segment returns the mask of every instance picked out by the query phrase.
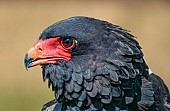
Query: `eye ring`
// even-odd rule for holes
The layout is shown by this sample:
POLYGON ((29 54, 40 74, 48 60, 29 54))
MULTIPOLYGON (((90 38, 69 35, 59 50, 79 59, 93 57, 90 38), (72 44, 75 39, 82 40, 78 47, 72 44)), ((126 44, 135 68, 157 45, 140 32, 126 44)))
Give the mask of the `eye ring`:
POLYGON ((76 42, 75 38, 71 37, 64 37, 63 39, 62 37, 61 43, 63 47, 63 48, 71 50, 72 49, 75 47, 76 42))

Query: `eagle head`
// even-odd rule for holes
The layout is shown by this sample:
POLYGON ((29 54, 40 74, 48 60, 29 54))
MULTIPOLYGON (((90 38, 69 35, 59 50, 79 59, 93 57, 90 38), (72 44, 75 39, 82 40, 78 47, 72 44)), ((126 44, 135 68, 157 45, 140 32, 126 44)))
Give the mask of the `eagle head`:
POLYGON ((136 87, 141 85, 140 76, 146 72, 147 67, 143 59, 143 55, 140 47, 138 43, 134 38, 134 36, 130 34, 125 30, 120 27, 104 21, 92 18, 79 16, 77 17, 72 17, 58 22, 52 25, 47 28, 40 34, 39 39, 27 53, 24 61, 26 69, 36 66, 41 65, 42 67, 43 79, 48 81, 49 87, 50 85, 55 93, 56 101, 62 104, 64 108, 75 106, 81 110, 84 110, 90 108, 97 110, 101 109, 103 106, 107 110, 109 104, 112 104, 112 108, 123 107, 130 104, 132 107, 136 107, 136 103, 141 99, 137 96, 141 94, 139 87, 136 87), (136 102, 133 104, 134 100, 136 102))

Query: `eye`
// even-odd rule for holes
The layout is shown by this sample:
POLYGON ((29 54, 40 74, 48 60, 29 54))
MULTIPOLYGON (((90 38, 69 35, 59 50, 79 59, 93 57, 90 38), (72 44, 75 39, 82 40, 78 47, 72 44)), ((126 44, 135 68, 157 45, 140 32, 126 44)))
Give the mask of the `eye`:
POLYGON ((75 39, 71 37, 65 37, 67 38, 63 38, 62 41, 62 46, 66 49, 72 49, 75 45, 75 39))

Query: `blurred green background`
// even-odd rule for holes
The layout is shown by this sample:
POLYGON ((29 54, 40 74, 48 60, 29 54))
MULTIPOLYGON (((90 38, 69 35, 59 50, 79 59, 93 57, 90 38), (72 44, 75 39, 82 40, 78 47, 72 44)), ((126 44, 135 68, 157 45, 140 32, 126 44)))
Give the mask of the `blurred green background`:
POLYGON ((78 15, 94 17, 95 18, 102 19, 121 26, 126 29, 130 30, 132 34, 134 34, 142 47, 145 56, 144 57, 153 72, 157 73, 164 81, 170 87, 170 67, 170 61, 169 56, 170 58, 170 1, 160 0, 161 1, 155 0, 147 1, 143 0, 139 1, 135 0, 111 0, 113 1, 101 0, 92 1, 88 0, 79 0, 73 1, 69 0, 65 1, 0 1, 0 111, 40 111, 43 104, 50 100, 54 99, 53 93, 51 89, 47 88, 47 83, 43 83, 42 79, 41 68, 39 67, 33 68, 28 71, 26 71, 24 67, 23 60, 25 54, 30 47, 37 41, 39 34, 43 29, 52 24, 58 21, 69 17, 78 15))

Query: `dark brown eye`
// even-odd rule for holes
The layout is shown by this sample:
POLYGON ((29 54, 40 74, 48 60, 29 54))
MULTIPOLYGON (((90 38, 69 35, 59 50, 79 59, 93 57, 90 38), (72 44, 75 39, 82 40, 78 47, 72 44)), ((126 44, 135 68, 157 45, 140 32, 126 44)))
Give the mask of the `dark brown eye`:
POLYGON ((67 37, 62 39, 62 44, 64 48, 68 49, 72 49, 75 45, 75 39, 70 37, 67 37))

